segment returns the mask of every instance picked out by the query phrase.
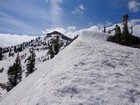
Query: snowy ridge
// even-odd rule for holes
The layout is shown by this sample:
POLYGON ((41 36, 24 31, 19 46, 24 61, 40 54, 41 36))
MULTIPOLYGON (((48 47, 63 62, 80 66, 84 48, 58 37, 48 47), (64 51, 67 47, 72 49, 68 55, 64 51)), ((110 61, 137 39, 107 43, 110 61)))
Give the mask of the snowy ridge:
POLYGON ((139 64, 140 62, 140 56, 139 49, 136 49, 122 46, 107 42, 103 39, 108 35, 100 33, 94 33, 90 31, 84 31, 77 39, 57 55, 51 60, 38 65, 38 70, 29 76, 11 91, 5 95, 0 103, 0 105, 138 105, 140 102, 140 68, 139 64))
POLYGON ((90 40, 88 39, 94 40, 98 40, 103 41, 101 40, 105 41, 106 41, 106 40, 109 35, 110 34, 96 32, 95 31, 91 31, 83 30, 81 33, 80 37, 83 39, 85 39, 90 40))

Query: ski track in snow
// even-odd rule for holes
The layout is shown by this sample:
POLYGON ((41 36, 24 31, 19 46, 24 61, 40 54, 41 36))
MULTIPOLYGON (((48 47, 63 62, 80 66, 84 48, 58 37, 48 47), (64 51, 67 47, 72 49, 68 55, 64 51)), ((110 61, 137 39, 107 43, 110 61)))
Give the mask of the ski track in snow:
POLYGON ((140 103, 140 54, 140 50, 138 49, 131 48, 114 44, 115 43, 106 42, 107 35, 102 33, 94 33, 91 31, 84 31, 74 42, 62 51, 53 59, 49 61, 42 63, 37 66, 38 70, 32 74, 27 78, 23 81, 11 91, 5 95, 0 103, 0 105, 139 105, 140 103))

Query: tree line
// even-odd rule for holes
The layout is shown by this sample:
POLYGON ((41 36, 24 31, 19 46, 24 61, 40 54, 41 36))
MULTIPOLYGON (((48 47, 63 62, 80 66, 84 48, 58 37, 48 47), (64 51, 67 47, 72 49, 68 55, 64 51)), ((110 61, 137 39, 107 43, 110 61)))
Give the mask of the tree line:
MULTIPOLYGON (((6 89, 8 93, 11 89, 12 89, 22 81, 22 72, 23 74, 21 60, 19 56, 19 53, 18 53, 14 63, 12 63, 14 64, 10 66, 7 72, 8 78, 8 82, 4 83, 1 83, 0 85, 2 89, 6 89)), ((26 65, 26 77, 35 71, 35 53, 33 49, 31 50, 30 51, 30 55, 27 60, 28 60, 27 64, 26 65)))
POLYGON ((107 38, 107 42, 108 41, 116 43, 123 45, 130 46, 131 47, 140 48, 140 38, 138 37, 133 35, 133 27, 131 27, 131 32, 129 32, 128 23, 128 18, 129 18, 128 14, 124 15, 123 15, 122 19, 123 17, 123 24, 122 33, 120 28, 117 24, 116 27, 114 29, 109 31, 110 34, 111 32, 111 31, 115 30, 115 35, 114 36, 110 36, 107 38))

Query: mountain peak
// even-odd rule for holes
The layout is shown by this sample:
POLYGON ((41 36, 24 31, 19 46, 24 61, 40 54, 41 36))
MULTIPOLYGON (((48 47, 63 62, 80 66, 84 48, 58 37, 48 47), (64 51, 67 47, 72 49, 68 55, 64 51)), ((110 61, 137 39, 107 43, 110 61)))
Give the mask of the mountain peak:
POLYGON ((53 32, 46 34, 49 35, 54 35, 54 34, 58 35, 62 35, 63 34, 57 31, 53 31, 53 32))
POLYGON ((63 39, 68 41, 72 41, 72 39, 61 33, 57 31, 52 31, 54 32, 48 33, 46 37, 57 36, 59 36, 63 39))

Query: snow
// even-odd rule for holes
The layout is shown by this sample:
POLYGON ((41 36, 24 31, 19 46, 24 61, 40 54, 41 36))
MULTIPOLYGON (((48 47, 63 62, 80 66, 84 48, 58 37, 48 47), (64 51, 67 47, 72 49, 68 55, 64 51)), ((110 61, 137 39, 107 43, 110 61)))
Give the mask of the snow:
POLYGON ((84 30, 79 36, 76 40, 63 50, 51 60, 41 63, 37 64, 37 69, 34 73, 30 75, 20 83, 2 98, 2 101, 0 101, 0 105, 139 105, 140 103, 140 54, 140 50, 128 47, 122 46, 109 42, 105 41, 108 36, 107 34, 84 30))
MULTIPOLYGON (((51 34, 50 32, 50 35, 43 36, 43 35, 35 39, 30 42, 30 45, 26 46, 24 50, 20 52, 19 51, 19 56, 21 60, 22 70, 23 71, 22 74, 22 80, 24 80, 26 76, 26 74, 25 76, 26 70, 27 58, 28 58, 30 54, 29 50, 31 49, 29 48, 34 48, 36 56, 36 66, 41 63, 47 61, 45 60, 49 60, 49 56, 51 56, 47 54, 48 50, 47 51, 47 46, 50 41, 58 35, 61 41, 62 44, 63 42, 63 45, 60 50, 64 49, 66 45, 72 41, 73 40, 69 38, 64 35, 60 34, 62 33, 56 34, 52 32, 51 34)), ((10 57, 9 58, 9 53, 4 53, 3 56, 4 56, 3 60, 0 61, 0 71, 3 68, 4 69, 3 72, 0 72, 0 85, 2 82, 2 84, 7 82, 8 80, 7 71, 10 66, 14 63, 17 56, 17 54, 13 51, 11 52, 15 55, 10 57)), ((7 92, 4 89, 3 91, 0 87, 0 101, 2 96, 3 97, 7 92)))
POLYGON ((23 43, 24 42, 26 42, 36 38, 35 36, 21 35, 17 35, 5 34, 1 34, 0 32, 0 47, 7 47, 12 46, 23 43))

